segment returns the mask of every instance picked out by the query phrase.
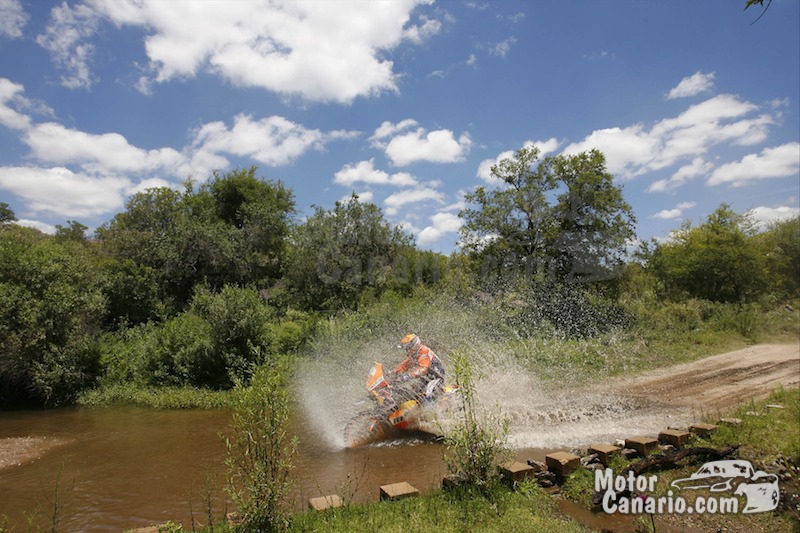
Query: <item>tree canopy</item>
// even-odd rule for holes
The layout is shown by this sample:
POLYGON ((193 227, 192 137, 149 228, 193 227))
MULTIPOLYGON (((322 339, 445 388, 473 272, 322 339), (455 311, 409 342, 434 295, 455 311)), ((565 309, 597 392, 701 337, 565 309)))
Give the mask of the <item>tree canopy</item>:
POLYGON ((305 223, 297 227, 292 236, 292 247, 287 277, 294 299, 303 302, 304 307, 310 309, 351 309, 356 305, 361 294, 367 290, 380 292, 388 287, 393 269, 400 257, 403 250, 412 244, 411 237, 398 228, 389 224, 380 209, 373 204, 360 201, 354 194, 349 200, 336 203, 332 211, 318 207, 305 223))
POLYGON ((491 168, 491 175, 500 183, 497 188, 480 187, 466 196, 468 207, 460 213, 463 218, 462 241, 465 248, 485 260, 495 261, 499 268, 524 269, 526 273, 544 275, 556 281, 580 282, 607 279, 614 276, 616 268, 622 263, 628 242, 634 235, 634 217, 630 206, 624 199, 620 188, 613 183, 613 176, 607 171, 603 154, 597 150, 571 155, 548 156, 539 163, 539 149, 532 147, 518 150, 513 157, 504 159, 491 168))
POLYGON ((126 209, 97 231, 109 258, 106 267, 128 293, 116 295, 124 300, 119 307, 128 307, 123 316, 134 322, 156 316, 158 310, 137 307, 137 302, 147 306, 152 305, 154 294, 180 309, 187 305, 196 286, 204 283, 217 290, 228 284, 252 284, 264 288, 274 283, 282 274, 286 239, 294 212, 293 194, 280 183, 256 178, 255 167, 243 170, 236 170, 224 175, 215 174, 211 180, 196 191, 189 181, 183 193, 167 188, 155 188, 133 195, 126 204, 126 209))
POLYGON ((445 292, 449 304, 477 305, 498 334, 507 331, 519 339, 556 335, 583 339, 635 324, 644 309, 663 303, 671 320, 710 311, 747 334, 748 316, 731 323, 731 317, 762 303, 792 302, 800 296, 800 217, 759 228, 748 214, 738 214, 724 203, 697 227, 688 222, 669 239, 646 246, 637 263, 628 260, 627 249, 633 237, 633 215, 599 151, 539 158, 538 149, 525 147, 492 168, 496 187, 480 187, 465 197, 462 249, 449 257, 417 248, 411 235, 388 221, 379 207, 354 196, 327 209, 317 206, 305 220, 296 219, 293 195, 282 183, 259 178, 253 168, 215 175, 199 186, 188 180, 183 189, 153 188, 131 196, 124 209, 89 238, 85 224, 69 219, 51 235, 19 225, 9 205, 0 203, 0 403, 51 405, 73 402, 82 391, 98 385, 226 389, 252 378, 255 367, 282 355, 297 352, 332 315, 353 313, 354 321, 371 320, 374 311, 421 305, 445 292))
POLYGON ((687 222, 668 241, 656 246, 650 261, 651 267, 662 282, 666 295, 675 298, 685 295, 719 302, 741 302, 750 300, 767 286, 765 256, 755 237, 755 224, 747 214, 737 214, 726 204, 721 204, 698 228, 687 222))

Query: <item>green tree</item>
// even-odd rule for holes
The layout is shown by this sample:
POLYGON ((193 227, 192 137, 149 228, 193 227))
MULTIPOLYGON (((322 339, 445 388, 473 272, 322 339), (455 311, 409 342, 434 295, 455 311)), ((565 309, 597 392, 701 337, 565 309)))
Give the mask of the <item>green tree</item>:
POLYGON ((466 196, 466 204, 476 206, 464 208, 459 215, 465 220, 461 233, 465 249, 479 255, 502 258, 515 264, 526 258, 535 259, 545 257, 557 223, 545 195, 556 187, 549 175, 533 168, 539 157, 539 149, 534 147, 517 150, 513 159, 506 158, 491 168, 491 175, 503 182, 505 186, 489 190, 482 186, 466 196))
POLYGON ((100 353, 97 337, 105 305, 93 264, 85 247, 60 242, 35 230, 21 227, 11 227, 0 233, 0 403, 28 403, 51 405, 70 402, 81 389, 91 385, 98 374, 100 353))
POLYGON ((16 221, 17 219, 14 213, 10 208, 8 204, 4 202, 0 202, 0 225, 8 224, 8 223, 16 221))
POLYGON ((378 293, 387 288, 393 274, 393 265, 399 260, 401 251, 411 245, 411 238, 397 227, 392 227, 385 219, 379 208, 373 204, 360 202, 355 195, 349 201, 338 202, 330 212, 317 207, 314 214, 296 229, 292 237, 292 248, 286 276, 292 292, 292 298, 307 309, 326 310, 353 309, 363 293, 368 290, 378 293))
POLYGON ((215 174, 210 182, 196 190, 190 180, 182 193, 168 188, 151 189, 132 196, 126 205, 127 209, 97 231, 111 260, 107 265, 115 275, 138 272, 137 279, 127 278, 129 282, 140 282, 143 275, 153 276, 160 295, 162 311, 152 308, 151 287, 141 287, 143 296, 138 302, 148 307, 136 308, 133 302, 115 308, 125 307, 121 318, 130 320, 156 316, 165 309, 183 310, 193 296, 195 287, 203 283, 215 290, 233 284, 267 287, 275 283, 282 271, 286 237, 294 211, 292 194, 280 184, 256 178, 254 167, 246 170, 235 170, 224 175, 215 174), (135 267, 128 265, 127 261, 132 261, 135 267))
POLYGON ((616 276, 616 269, 621 266, 627 243, 634 235, 634 216, 621 191, 613 182, 613 176, 606 170, 604 154, 596 150, 573 155, 550 156, 539 162, 539 150, 534 147, 518 150, 513 157, 504 159, 491 168, 491 173, 502 185, 492 190, 482 186, 466 196, 468 207, 460 213, 465 222, 462 228, 462 240, 466 249, 484 259, 484 266, 493 262, 500 269, 523 269, 529 275, 537 272, 556 281, 595 281, 616 276))
POLYGON ((673 298, 689 296, 722 302, 742 302, 751 300, 764 290, 767 284, 764 257, 754 238, 756 228, 749 216, 737 214, 726 204, 722 204, 699 227, 693 227, 688 221, 676 232, 671 240, 656 246, 649 261, 650 267, 660 280, 667 295, 673 298))
POLYGON ((168 318, 170 306, 162 301, 163 293, 162 289, 163 279, 159 272, 151 266, 139 263, 132 259, 119 259, 108 258, 99 263, 103 290, 106 297, 108 310, 106 326, 111 329, 120 328, 152 321, 156 321, 168 318))
MULTIPOLYGON (((118 214, 109 222, 98 228, 97 234, 109 259, 104 265, 111 279, 131 276, 140 278, 148 277, 153 286, 135 291, 126 302, 126 293, 110 294, 110 308, 120 314, 111 316, 114 321, 122 318, 136 323, 142 319, 153 317, 156 313, 152 299, 142 295, 157 291, 159 301, 169 302, 179 292, 178 287, 182 285, 183 276, 179 275, 175 267, 180 261, 177 239, 182 213, 181 205, 182 195, 177 191, 165 187, 150 189, 131 196, 127 202, 125 211, 118 214)), ((109 289, 114 289, 114 285, 110 285, 109 289)))
POLYGON ((758 236, 758 244, 765 259, 770 291, 779 297, 800 298, 800 216, 794 218, 773 223, 769 228, 758 236))
POLYGON ((282 273, 286 239, 295 210, 293 194, 279 182, 266 182, 256 178, 256 167, 243 170, 235 170, 223 176, 215 174, 210 183, 200 191, 207 192, 212 197, 218 219, 236 230, 237 279, 227 279, 228 282, 237 281, 241 283, 260 282, 265 280, 276 281, 282 273))
POLYGON ((224 369, 227 373, 217 377, 217 382, 213 385, 227 387, 238 381, 247 383, 254 366, 262 363, 272 354, 273 334, 272 320, 274 316, 273 309, 264 302, 255 289, 232 286, 227 286, 215 294, 205 290, 199 290, 192 301, 191 310, 209 323, 214 353, 219 360, 216 367, 224 369))
POLYGON ((56 230, 55 237, 57 241, 72 241, 80 243, 87 243, 86 233, 88 227, 77 221, 69 220, 67 226, 56 225, 56 230))
POLYGON ((634 228, 635 220, 631 207, 623 198, 622 190, 613 183, 613 176, 606 170, 604 154, 596 150, 568 156, 558 156, 546 159, 545 171, 560 187, 554 211, 558 225, 555 240, 551 245, 551 253, 556 262, 557 273, 567 279, 593 281, 616 277, 627 253, 628 244, 635 236, 634 228))

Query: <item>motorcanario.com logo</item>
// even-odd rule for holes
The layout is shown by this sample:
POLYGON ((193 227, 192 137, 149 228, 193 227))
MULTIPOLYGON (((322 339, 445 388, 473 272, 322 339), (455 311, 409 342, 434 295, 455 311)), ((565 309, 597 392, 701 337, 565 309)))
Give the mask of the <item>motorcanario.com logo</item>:
POLYGON ((748 460, 720 460, 706 463, 688 478, 674 480, 670 485, 666 495, 655 496, 658 475, 635 475, 631 470, 625 475, 615 475, 611 468, 595 471, 595 492, 603 495, 601 503, 603 511, 610 514, 720 514, 759 513, 773 510, 778 506, 780 495, 777 475, 755 470, 748 460), (707 491, 687 500, 684 491, 701 490, 707 491), (739 504, 742 496, 746 499, 743 508, 739 504))

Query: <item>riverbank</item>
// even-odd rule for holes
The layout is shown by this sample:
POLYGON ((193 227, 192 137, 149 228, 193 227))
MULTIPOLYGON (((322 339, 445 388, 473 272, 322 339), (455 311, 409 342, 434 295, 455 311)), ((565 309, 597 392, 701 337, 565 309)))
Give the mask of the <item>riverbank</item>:
MULTIPOLYGON (((482 491, 450 491, 438 490, 412 498, 358 505, 350 504, 320 512, 312 510, 294 514, 287 525, 287 532, 321 531, 330 532, 379 531, 403 533, 409 531, 445 533, 467 531, 498 533, 539 531, 584 532, 604 530, 618 533, 655 532, 665 533, 718 531, 771 533, 795 531, 800 524, 800 487, 797 480, 800 449, 800 390, 779 388, 762 401, 749 401, 723 413, 726 417, 740 420, 740 424, 723 426, 707 437, 694 439, 689 447, 723 450, 735 445, 739 448, 731 458, 750 462, 757 471, 778 476, 780 488, 780 502, 775 510, 757 513, 744 513, 748 497, 731 489, 724 495, 737 501, 736 512, 683 514, 676 512, 626 514, 618 512, 610 514, 592 504, 595 476, 589 469, 581 468, 553 489, 544 489, 531 481, 519 482, 513 490, 501 485, 482 491)), ((683 460, 673 468, 660 468, 646 472, 647 476, 656 478, 651 492, 635 491, 631 498, 667 498, 673 480, 690 477, 704 462, 701 455, 695 461, 683 460)), ((209 528, 196 524, 191 530, 221 533, 236 530, 221 518, 209 528)), ((695 505, 699 496, 709 498, 717 496, 707 490, 682 492, 691 506, 695 505)), ((637 461, 616 457, 609 466, 618 473, 637 461)), ((191 529, 168 523, 159 531, 178 532, 191 529)), ((707 418, 706 422, 716 422, 715 418, 707 418)))
MULTIPOLYGON (((160 506, 157 513, 145 512, 143 505, 136 509, 125 508, 123 516, 142 517, 146 520, 158 520, 158 516, 180 520, 187 507, 187 501, 191 501, 193 506, 192 521, 207 523, 206 519, 200 519, 205 513, 196 496, 201 490, 203 473, 214 455, 220 463, 221 449, 200 462, 176 457, 169 460, 171 464, 161 466, 151 465, 151 457, 163 458, 167 449, 186 455, 188 448, 195 449, 206 439, 219 449, 221 445, 217 433, 228 421, 223 411, 149 411, 145 409, 122 409, 128 414, 134 416, 136 423, 129 417, 121 418, 119 408, 90 410, 98 415, 87 416, 86 410, 68 410, 61 413, 69 418, 63 424, 64 428, 86 427, 85 435, 81 437, 79 448, 64 445, 62 452, 50 453, 63 448, 41 449, 29 456, 33 469, 41 479, 31 479, 31 495, 24 507, 16 510, 31 511, 37 494, 42 495, 42 480, 49 484, 58 472, 61 461, 59 454, 68 453, 73 455, 72 461, 65 469, 63 479, 77 481, 77 490, 68 495, 66 512, 73 512, 85 504, 93 507, 101 500, 85 492, 85 488, 97 485, 104 490, 97 494, 109 492, 112 480, 115 494, 121 498, 127 488, 125 482, 137 484, 136 492, 140 493, 142 484, 151 482, 166 474, 165 469, 176 468, 176 461, 181 460, 181 470, 193 475, 195 479, 175 483, 171 481, 176 497, 173 507, 179 511, 163 514, 164 496, 159 496, 160 506), (135 468, 136 472, 147 472, 147 476, 141 481, 132 482, 133 471, 110 479, 92 477, 95 469, 106 471, 112 465, 103 461, 114 461, 121 456, 130 457, 129 451, 114 455, 108 448, 109 438, 116 442, 129 442, 138 453, 135 468), (166 427, 182 429, 166 440, 166 427), (83 460, 77 454, 87 449, 93 450, 91 456, 83 460), (98 416, 104 419, 109 428, 101 433, 98 416), (149 438, 144 438, 143 423, 147 427, 149 438), (214 420, 209 420, 206 413, 215 415, 214 420)), ((441 458, 437 445, 402 445, 363 450, 337 450, 327 446, 322 435, 315 433, 300 439, 304 446, 302 460, 307 463, 314 457, 312 464, 301 465, 311 478, 311 484, 293 496, 300 506, 311 497, 337 492, 346 482, 357 483, 359 475, 364 476, 360 481, 368 484, 375 500, 378 485, 407 479, 427 492, 422 498, 434 497, 437 492, 429 489, 439 483, 435 480, 427 484, 418 484, 414 478, 409 478, 409 468, 423 451, 431 460, 423 464, 426 474, 419 474, 420 478, 436 477, 440 480, 446 473, 433 463, 441 458), (392 470, 385 465, 400 465, 392 470), (371 472, 367 477, 363 473, 369 468, 371 472)), ((673 389, 657 390, 657 399, 674 412, 685 406, 672 405, 676 400, 700 402, 715 392, 715 385, 719 386, 719 391, 726 390, 738 379, 751 374, 759 378, 758 387, 745 387, 742 392, 754 393, 754 397, 769 393, 772 386, 779 383, 770 378, 772 370, 783 377, 788 392, 798 374, 785 373, 787 366, 797 368, 800 374, 800 356, 797 343, 789 345, 759 345, 698 360, 690 364, 698 367, 677 366, 672 369, 684 369, 679 374, 706 376, 705 384, 690 395, 690 388, 680 388, 677 381, 673 389), (718 369, 717 378, 708 365, 718 369), (741 368, 748 361, 751 367, 741 368), (698 372, 699 367, 705 368, 705 372, 698 372)), ((785 451, 780 447, 787 438, 798 440, 791 426, 783 428, 772 424, 762 427, 752 427, 757 422, 766 422, 775 417, 799 416, 800 409, 783 410, 765 410, 762 417, 740 416, 745 423, 741 439, 735 434, 739 444, 752 438, 755 444, 744 458, 758 458, 768 453, 775 459, 778 453, 797 458, 800 452, 785 451), (762 443, 775 442, 772 448, 765 450, 762 443)), ((602 380, 617 399, 625 391, 636 394, 643 389, 636 384, 653 383, 653 378, 670 376, 670 370, 656 370, 617 379, 602 380)), ((543 494, 556 500, 555 518, 557 523, 565 512, 571 516, 599 519, 584 507, 569 506, 571 500, 543 494)), ((576 444, 565 436, 564 428, 574 428, 574 424, 568 417, 556 426, 540 427, 541 431, 551 431, 564 437, 559 444, 569 450, 576 444)), ((694 421, 715 421, 725 413, 737 415, 728 408, 695 409, 694 421)), ((507 496, 514 506, 532 506, 539 509, 539 500, 528 494, 507 496)), ((391 528, 372 513, 383 514, 379 506, 376 511, 352 511, 354 520, 367 520, 391 528)), ((404 512, 422 513, 430 503, 405 502, 397 506, 404 512), (415 506, 421 506, 418 511, 414 511, 415 506)), ((16 446, 23 448, 26 441, 20 440, 24 435, 20 433, 13 439, 0 439, 0 447, 7 451, 16 446)), ((44 411, 40 422, 42 435, 53 427, 55 413, 44 411)), ((217 504, 213 512, 219 521, 224 515, 219 505, 224 497, 221 484, 213 489, 217 504)), ((749 411, 757 412, 749 397, 741 396, 745 413, 749 411)), ((628 419, 637 413, 619 412, 616 419, 628 419)), ((7 488, 13 493, 21 495, 19 482, 7 488)), ((96 510, 83 517, 88 525, 97 514, 96 510)), ((579 385, 574 391, 563 390, 565 396, 575 395, 581 390, 579 385)), ((362 522, 344 522, 355 528, 365 528, 362 522)), ((149 523, 140 519, 123 523, 132 525, 149 523)), ((629 433, 615 433, 614 438, 625 438, 633 435, 629 433)), ((297 420, 304 427, 315 427, 306 420, 297 420)), ((13 476, 24 474, 24 467, 14 470, 13 476)), ((10 508, 1 507, 0 515, 9 514, 10 508)), ((735 441, 720 441, 713 446, 723 446, 735 441)), ((663 429, 670 423, 666 420, 654 430, 663 429)), ((517 457, 523 461, 534 457, 525 456, 524 452, 517 457)), ((47 504, 42 500, 42 513, 46 514, 47 504)), ((311 514, 306 520, 317 520, 316 515, 311 514)), ((185 521, 186 530, 190 530, 191 521, 185 521)), ((549 402, 544 405, 554 409, 556 404, 549 402)), ((529 511, 521 511, 527 517, 532 519, 529 511)), ((129 500, 119 505, 130 505, 130 498, 122 498, 129 500)), ((598 425, 610 425, 601 419, 598 425)), ((51 442, 49 439, 27 442, 51 442)), ((456 513, 449 520, 460 518, 456 513)), ((689 387, 690 381, 680 381, 689 387)), ((433 500, 439 506, 443 500, 433 500)), ((598 527, 594 522, 590 522, 590 527, 598 527)), ((471 503, 476 506, 484 505, 479 502, 471 503)), ((395 503, 386 503, 390 508, 395 503)), ((368 501, 360 497, 359 502, 368 501)), ((26 423, 21 428, 31 426, 26 423)))

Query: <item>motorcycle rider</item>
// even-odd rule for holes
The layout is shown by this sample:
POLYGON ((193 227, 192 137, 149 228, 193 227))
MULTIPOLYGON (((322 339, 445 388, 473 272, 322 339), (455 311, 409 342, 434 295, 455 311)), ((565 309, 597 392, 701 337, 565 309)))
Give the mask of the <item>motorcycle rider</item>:
POLYGON ((445 369, 441 360, 430 348, 423 344, 417 334, 409 333, 400 342, 398 347, 405 351, 405 359, 393 369, 393 374, 397 382, 402 383, 410 381, 410 387, 415 395, 422 397, 428 384, 439 378, 439 388, 444 379, 445 369))

